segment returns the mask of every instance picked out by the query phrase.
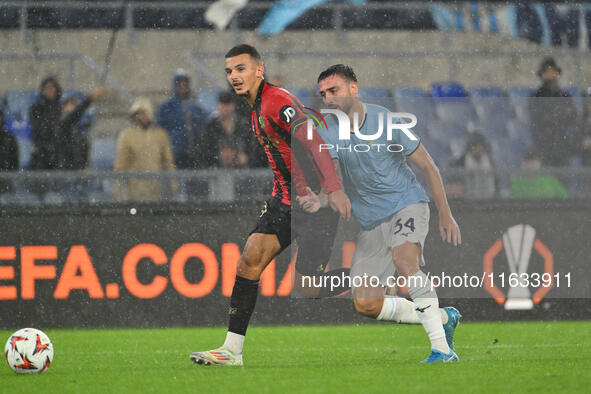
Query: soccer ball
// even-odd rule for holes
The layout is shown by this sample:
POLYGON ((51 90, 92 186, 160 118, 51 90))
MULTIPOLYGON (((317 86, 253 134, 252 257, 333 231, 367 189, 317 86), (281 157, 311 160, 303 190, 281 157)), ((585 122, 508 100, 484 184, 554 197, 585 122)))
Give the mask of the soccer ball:
POLYGON ((13 333, 8 339, 4 348, 6 362, 15 373, 24 374, 36 374, 44 372, 51 364, 54 355, 53 346, 48 336, 40 330, 32 328, 24 328, 13 333))

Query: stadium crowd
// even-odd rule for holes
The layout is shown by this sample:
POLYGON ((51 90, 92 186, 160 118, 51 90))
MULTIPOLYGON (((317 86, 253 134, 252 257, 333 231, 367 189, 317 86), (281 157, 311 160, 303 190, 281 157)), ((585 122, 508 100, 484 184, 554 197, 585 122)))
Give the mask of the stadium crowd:
MULTIPOLYGON (((379 89, 366 92, 368 99, 388 100, 394 109, 416 113, 423 126, 416 129, 440 167, 472 170, 466 175, 445 179, 450 195, 472 198, 491 198, 499 195, 503 187, 514 197, 562 198, 568 196, 564 181, 550 175, 540 175, 540 179, 514 178, 511 183, 528 183, 528 187, 509 185, 494 173, 494 168, 536 168, 535 160, 540 162, 537 168, 548 167, 591 166, 591 107, 586 90, 574 97, 559 85, 561 69, 553 58, 545 58, 539 66, 540 87, 508 96, 500 89, 490 88, 466 90, 458 83, 433 84, 430 94, 419 89, 394 89, 391 98, 379 89)), ((219 168, 256 168, 266 166, 265 153, 250 131, 250 109, 244 101, 228 91, 219 91, 213 112, 209 113, 198 104, 199 91, 193 91, 190 74, 179 68, 172 77, 171 97, 155 109, 149 99, 139 97, 129 110, 130 126, 119 133, 111 168, 117 171, 153 171, 219 168)), ((87 95, 77 92, 64 93, 57 79, 50 76, 42 80, 37 97, 27 112, 32 146, 26 170, 81 170, 92 166, 89 160, 92 143, 88 135, 94 115, 87 109, 105 93, 99 89, 87 95)), ((23 138, 14 138, 9 104, 6 99, 0 117, 2 121, 0 163, 2 171, 19 170, 19 143, 23 138)), ((137 180, 136 185, 123 194, 115 184, 114 195, 122 199, 159 199, 163 189, 153 180, 137 180)), ((56 186, 38 181, 31 190, 42 198, 47 191, 57 191, 56 186)), ((11 182, 3 181, 0 186, 4 193, 12 191, 11 182)), ((280 77, 273 77, 275 83, 282 84, 280 77)), ((581 90, 569 90, 576 95, 581 90)))

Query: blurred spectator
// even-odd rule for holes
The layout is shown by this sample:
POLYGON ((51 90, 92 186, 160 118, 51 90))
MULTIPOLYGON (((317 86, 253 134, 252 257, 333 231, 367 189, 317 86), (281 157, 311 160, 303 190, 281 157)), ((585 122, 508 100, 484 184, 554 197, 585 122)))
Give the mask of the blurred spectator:
POLYGON ((529 104, 529 110, 532 128, 533 146, 540 155, 543 166, 567 166, 570 153, 569 132, 576 118, 576 110, 570 94, 560 88, 558 81, 562 70, 550 56, 542 61, 538 73, 542 83, 541 87, 532 94, 529 104))
POLYGON ((79 124, 82 117, 92 102, 103 96, 104 90, 100 88, 89 95, 85 97, 81 103, 77 96, 73 95, 65 99, 62 106, 62 114, 59 126, 59 130, 58 134, 60 139, 58 154, 58 169, 78 170, 86 168, 88 163, 89 151, 89 142, 87 134, 80 129, 79 124))
POLYGON ((583 116, 578 125, 574 137, 573 147, 575 152, 580 155, 582 166, 591 166, 591 96, 587 91, 583 96, 584 109, 583 116))
POLYGON ((29 117, 31 124, 32 131, 31 136, 33 144, 33 149, 30 164, 30 168, 34 170, 49 170, 58 168, 58 155, 60 140, 58 137, 59 124, 61 116, 61 107, 60 100, 62 93, 61 87, 54 76, 48 76, 41 82, 39 99, 32 105, 29 111, 29 117))
POLYGON ((175 74, 172 81, 173 97, 159 107, 156 118, 157 123, 165 129, 169 133, 175 159, 176 167, 180 169, 189 168, 196 168, 198 160, 196 156, 198 140, 202 125, 206 118, 205 112, 199 107, 191 91, 190 80, 189 74, 184 69, 178 69, 175 74))
POLYGON ((465 151, 459 159, 452 164, 454 167, 458 167, 472 171, 463 176, 463 195, 470 198, 492 198, 495 194, 495 180, 493 163, 485 136, 479 132, 474 132, 469 137, 467 142, 465 151))
POLYGON ((545 4, 544 9, 547 16, 549 26, 551 34, 551 39, 552 45, 561 46, 564 40, 569 47, 574 48, 578 46, 579 38, 579 7, 573 6, 566 4, 545 4))
MULTIPOLYGON (((511 186, 511 198, 536 199, 562 199, 568 197, 568 192, 558 178, 552 175, 544 175, 534 173, 530 174, 516 176, 513 180, 511 186)), ((524 154, 522 169, 535 172, 540 171, 542 164, 540 157, 533 149, 524 154)))
MULTIPOLYGON (((16 138, 4 128, 5 120, 4 110, 0 106, 0 171, 16 171, 19 167, 19 153, 16 138)), ((12 182, 5 180, 0 180, 0 193, 12 192, 12 182)))
POLYGON ((243 167, 247 166, 249 161, 246 137, 245 133, 250 129, 244 118, 237 116, 236 107, 233 94, 226 92, 221 92, 218 98, 217 110, 218 115, 207 123, 199 141, 199 158, 201 167, 224 167, 228 168, 237 167, 243 167))
MULTIPOLYGON (((174 170, 175 168, 170 141, 166 132, 153 123, 153 108, 149 100, 145 98, 138 98, 130 110, 131 126, 120 133, 117 143, 117 149, 114 167, 115 171, 149 171, 174 170)), ((144 179, 127 180, 127 190, 123 190, 121 182, 116 182, 114 191, 117 198, 123 200, 128 199, 138 201, 150 201, 157 200, 163 197, 163 188, 160 180, 144 179)), ((172 182, 172 193, 176 194, 176 183, 172 182)))

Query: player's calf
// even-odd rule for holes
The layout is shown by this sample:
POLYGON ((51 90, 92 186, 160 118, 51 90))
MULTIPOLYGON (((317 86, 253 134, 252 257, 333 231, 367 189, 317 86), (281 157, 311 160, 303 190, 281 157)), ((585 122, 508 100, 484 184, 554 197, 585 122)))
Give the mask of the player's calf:
POLYGON ((370 317, 375 319, 379 317, 384 302, 384 298, 374 298, 356 297, 353 299, 356 312, 364 316, 370 317))

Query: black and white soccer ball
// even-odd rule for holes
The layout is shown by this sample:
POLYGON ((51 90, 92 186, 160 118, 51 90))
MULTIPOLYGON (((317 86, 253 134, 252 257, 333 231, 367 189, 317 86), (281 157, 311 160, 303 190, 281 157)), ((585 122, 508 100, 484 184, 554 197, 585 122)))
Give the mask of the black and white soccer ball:
POLYGON ((54 353, 53 346, 48 336, 40 330, 32 328, 24 328, 13 333, 7 340, 4 351, 6 361, 10 368, 19 374, 38 374, 47 370, 53 359, 54 353))

